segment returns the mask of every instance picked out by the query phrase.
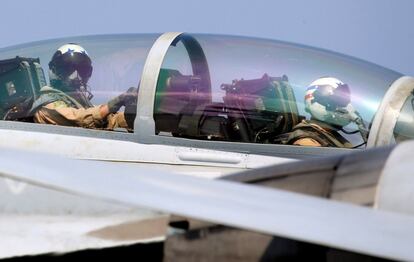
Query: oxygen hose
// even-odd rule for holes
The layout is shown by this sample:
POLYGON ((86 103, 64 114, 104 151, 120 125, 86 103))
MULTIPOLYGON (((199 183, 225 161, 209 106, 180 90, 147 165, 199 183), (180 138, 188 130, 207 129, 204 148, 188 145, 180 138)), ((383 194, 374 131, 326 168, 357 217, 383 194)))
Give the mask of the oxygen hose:
POLYGON ((353 121, 357 126, 363 140, 366 143, 368 139, 369 131, 366 126, 359 112, 355 111, 354 112, 357 117, 353 119, 353 121))
POLYGON ((349 115, 352 123, 353 121, 357 126, 358 129, 354 131, 346 131, 343 127, 341 131, 347 134, 353 134, 360 133, 361 136, 363 140, 363 143, 352 148, 357 148, 367 143, 369 132, 369 131, 362 117, 358 111, 355 110, 349 111, 349 115))

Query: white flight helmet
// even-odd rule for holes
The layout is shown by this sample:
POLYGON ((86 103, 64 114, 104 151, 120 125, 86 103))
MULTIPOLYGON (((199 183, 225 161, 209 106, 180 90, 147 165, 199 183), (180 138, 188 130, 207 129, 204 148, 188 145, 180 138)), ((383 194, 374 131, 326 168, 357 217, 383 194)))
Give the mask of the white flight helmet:
POLYGON ((92 62, 85 49, 79 45, 74 43, 70 43, 62 46, 57 49, 49 63, 50 75, 51 73, 51 79, 55 80, 59 80, 64 82, 68 85, 75 89, 82 85, 85 87, 92 73, 92 62))
POLYGON ((93 96, 88 88, 87 84, 90 77, 91 77, 93 68, 91 59, 85 49, 79 45, 74 43, 70 43, 61 46, 57 49, 49 63, 49 72, 50 82, 54 89, 58 89, 75 98, 78 102, 87 107, 91 106, 93 105, 89 102, 93 96))
POLYGON ((312 82, 307 89, 305 97, 305 109, 313 118, 338 127, 343 127, 349 124, 354 119, 355 111, 350 103, 350 90, 348 86, 338 79, 333 77, 322 77, 312 82))

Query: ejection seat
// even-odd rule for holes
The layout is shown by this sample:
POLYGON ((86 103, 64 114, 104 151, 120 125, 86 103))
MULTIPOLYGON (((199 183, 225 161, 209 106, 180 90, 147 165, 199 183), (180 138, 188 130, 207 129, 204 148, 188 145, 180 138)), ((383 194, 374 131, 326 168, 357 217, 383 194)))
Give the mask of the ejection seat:
POLYGON ((225 92, 222 102, 201 103, 196 107, 182 115, 179 122, 179 131, 187 136, 200 139, 222 140, 227 141, 261 143, 281 143, 278 141, 283 141, 283 135, 288 134, 296 124, 297 124, 304 118, 299 115, 295 97, 292 89, 288 81, 287 76, 277 77, 271 77, 264 73, 263 78, 248 80, 236 80, 231 84, 224 84, 220 86, 225 92))
POLYGON ((164 132, 170 133, 174 136, 189 138, 213 140, 229 140, 227 120, 225 113, 225 104, 212 102, 210 88, 206 88, 202 78, 197 76, 188 76, 182 75, 178 70, 165 69, 161 69, 158 80, 154 111, 154 117, 157 133, 164 132))
POLYGON ((175 136, 186 137, 191 136, 192 132, 191 130, 198 128, 198 121, 189 121, 188 117, 193 116, 200 106, 210 103, 211 94, 203 90, 201 77, 182 75, 179 71, 170 69, 161 69, 158 81, 154 109, 154 117, 156 125, 156 132, 168 132, 175 136))
POLYGON ((162 69, 159 77, 155 102, 155 120, 157 133, 162 132, 169 132, 174 136, 201 139, 246 142, 269 143, 277 143, 277 139, 282 135, 291 131, 294 126, 300 122, 303 117, 299 116, 295 96, 286 76, 278 77, 270 77, 266 74, 260 79, 234 81, 230 84, 223 84, 222 89, 226 92, 222 102, 210 102, 211 95, 201 91, 198 87, 200 79, 195 76, 185 76, 174 70, 162 69))
POLYGON ((33 102, 39 96, 40 88, 47 85, 43 70, 40 64, 39 58, 26 58, 18 56, 14 58, 0 61, 0 119, 4 120, 33 121, 32 116, 28 115, 33 102))
POLYGON ((295 97, 293 90, 288 81, 288 76, 276 77, 271 77, 264 73, 263 78, 248 80, 234 80, 232 84, 223 84, 222 88, 226 93, 223 99, 227 111, 229 124, 231 128, 229 131, 231 140, 235 141, 261 143, 278 143, 278 139, 285 134, 289 133, 295 125, 299 123, 303 118, 299 115, 295 97))

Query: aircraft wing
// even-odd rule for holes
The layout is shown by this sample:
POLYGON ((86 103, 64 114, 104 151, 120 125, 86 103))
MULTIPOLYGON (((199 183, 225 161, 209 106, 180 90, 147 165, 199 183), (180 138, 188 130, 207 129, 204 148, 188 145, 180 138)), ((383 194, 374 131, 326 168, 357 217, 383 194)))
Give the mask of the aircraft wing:
MULTIPOLYGON (((139 168, 95 161, 74 160, 45 154, 16 151, 4 148, 0 152, 0 176, 59 191, 126 206, 140 208, 142 207, 269 234, 323 245, 375 256, 400 260, 414 260, 412 245, 414 241, 414 217, 408 215, 352 205, 294 193, 225 181, 208 180, 199 178, 177 175, 162 171, 145 168, 139 168)), ((10 239, 23 236, 17 248, 20 255, 25 255, 25 246, 33 243, 25 243, 25 236, 18 231, 6 230, 6 224, 15 222, 4 220, 0 241, 0 254, 4 257, 17 253, 10 245, 6 245, 10 239)), ((54 239, 50 239, 45 245, 51 245, 54 239)), ((35 230, 26 233, 38 234, 35 230)))

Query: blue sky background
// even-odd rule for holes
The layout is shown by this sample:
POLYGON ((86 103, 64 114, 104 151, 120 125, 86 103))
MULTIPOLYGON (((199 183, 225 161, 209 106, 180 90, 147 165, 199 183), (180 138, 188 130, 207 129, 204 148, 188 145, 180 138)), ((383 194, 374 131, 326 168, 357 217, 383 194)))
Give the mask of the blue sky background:
POLYGON ((2 5, 2 14, 0 18, 0 47, 44 39, 88 34, 125 33, 147 33, 171 31, 181 31, 199 33, 212 33, 242 35, 276 39, 304 44, 331 50, 361 58, 382 65, 409 75, 414 76, 414 21, 413 17, 414 1, 406 0, 344 0, 340 1, 326 0, 253 1, 239 0, 198 0, 156 1, 120 0, 72 0, 68 1, 54 0, 31 1, 27 0, 3 0, 2 5))

